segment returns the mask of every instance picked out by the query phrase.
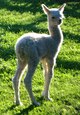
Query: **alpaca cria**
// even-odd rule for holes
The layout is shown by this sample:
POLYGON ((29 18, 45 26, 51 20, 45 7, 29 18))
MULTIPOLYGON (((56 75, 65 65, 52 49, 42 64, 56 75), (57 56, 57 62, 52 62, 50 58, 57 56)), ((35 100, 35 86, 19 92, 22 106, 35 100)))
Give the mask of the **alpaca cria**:
POLYGON ((25 86, 29 94, 31 100, 33 104, 38 105, 40 104, 36 101, 36 100, 33 94, 32 89, 32 77, 39 62, 41 60, 43 66, 44 74, 45 78, 44 89, 42 93, 42 95, 46 100, 50 100, 49 93, 49 88, 51 80, 53 74, 54 66, 56 62, 56 59, 60 49, 61 45, 63 41, 63 35, 60 26, 64 17, 63 13, 65 5, 64 3, 60 8, 54 8, 50 9, 46 6, 43 3, 42 6, 44 12, 47 16, 48 23, 48 27, 50 35, 44 34, 31 33, 25 34, 19 38, 15 46, 15 50, 18 61, 16 74, 15 75, 13 79, 13 83, 15 94, 15 100, 17 105, 22 104, 20 100, 20 97, 19 90, 21 78, 24 69, 28 64, 28 70, 25 78, 24 81, 25 86))

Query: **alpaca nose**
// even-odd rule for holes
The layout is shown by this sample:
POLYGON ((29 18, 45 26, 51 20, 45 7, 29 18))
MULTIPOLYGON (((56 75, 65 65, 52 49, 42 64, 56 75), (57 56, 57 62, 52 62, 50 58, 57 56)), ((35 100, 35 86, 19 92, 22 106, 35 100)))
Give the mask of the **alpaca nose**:
POLYGON ((61 19, 59 19, 59 25, 61 23, 61 19))

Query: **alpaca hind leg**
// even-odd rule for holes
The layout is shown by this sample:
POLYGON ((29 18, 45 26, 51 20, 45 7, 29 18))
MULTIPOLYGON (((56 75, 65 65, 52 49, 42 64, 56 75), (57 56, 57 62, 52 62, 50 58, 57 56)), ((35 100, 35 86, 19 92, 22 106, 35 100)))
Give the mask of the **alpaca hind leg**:
POLYGON ((29 94, 30 98, 32 102, 32 104, 36 105, 37 106, 41 105, 36 101, 36 100, 33 94, 32 89, 32 77, 34 73, 38 63, 36 60, 34 65, 34 63, 29 63, 28 66, 28 71, 26 76, 24 80, 24 83, 27 90, 29 94))
POLYGON ((18 65, 17 68, 16 73, 13 79, 13 86, 15 94, 15 99, 16 105, 22 105, 22 103, 20 101, 20 97, 19 90, 21 78, 23 69, 24 69, 26 64, 24 62, 18 61, 18 65))

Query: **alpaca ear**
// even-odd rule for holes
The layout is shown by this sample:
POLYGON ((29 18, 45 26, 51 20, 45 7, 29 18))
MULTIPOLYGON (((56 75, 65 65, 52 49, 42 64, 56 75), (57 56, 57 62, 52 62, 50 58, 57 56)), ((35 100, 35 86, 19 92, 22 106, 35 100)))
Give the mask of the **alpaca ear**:
POLYGON ((43 4, 41 5, 43 10, 45 14, 48 14, 50 11, 48 7, 45 5, 43 4))
POLYGON ((59 11, 63 12, 64 10, 64 6, 65 8, 66 4, 65 2, 59 9, 59 11))

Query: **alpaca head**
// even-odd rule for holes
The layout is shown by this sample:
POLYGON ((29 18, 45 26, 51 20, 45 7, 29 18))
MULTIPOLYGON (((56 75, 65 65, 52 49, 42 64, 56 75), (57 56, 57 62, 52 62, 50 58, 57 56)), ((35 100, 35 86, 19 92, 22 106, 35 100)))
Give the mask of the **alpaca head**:
POLYGON ((47 15, 48 21, 51 27, 52 26, 56 26, 61 24, 64 17, 63 10, 64 12, 64 7, 66 6, 65 2, 60 8, 55 8, 49 9, 46 5, 42 4, 42 7, 45 14, 47 15))

